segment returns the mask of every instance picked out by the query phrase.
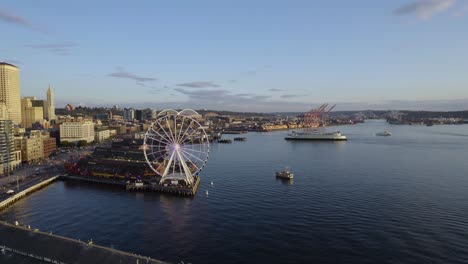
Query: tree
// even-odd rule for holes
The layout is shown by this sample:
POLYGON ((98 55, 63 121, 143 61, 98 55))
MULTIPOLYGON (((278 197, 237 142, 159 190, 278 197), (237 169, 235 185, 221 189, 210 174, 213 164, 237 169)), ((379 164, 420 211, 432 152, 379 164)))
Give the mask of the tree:
POLYGON ((77 146, 79 147, 83 147, 87 145, 87 141, 85 140, 80 140, 79 142, 78 140, 77 146))
POLYGON ((63 147, 70 147, 74 144, 72 143, 67 141, 63 141, 59 144, 63 147))

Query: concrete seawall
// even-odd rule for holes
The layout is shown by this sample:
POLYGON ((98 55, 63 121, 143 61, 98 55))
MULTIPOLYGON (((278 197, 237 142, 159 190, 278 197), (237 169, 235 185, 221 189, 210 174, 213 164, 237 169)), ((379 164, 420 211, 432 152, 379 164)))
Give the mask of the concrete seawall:
MULTIPOLYGON (((161 261, 97 245, 73 239, 39 231, 38 229, 16 225, 12 225, 5 222, 0 222, 0 263, 11 263, 11 257, 17 260, 22 259, 30 259, 35 263, 58 263, 62 264, 69 263, 83 264, 102 263, 135 263, 139 264, 148 263, 167 263, 161 261)), ((56 175, 27 188, 16 194, 11 196, 0 202, 0 211, 19 200, 61 178, 61 175, 56 175)))
POLYGON ((36 229, 31 229, 2 222, 0 222, 0 249, 3 253, 0 256, 0 261, 9 256, 1 256, 7 253, 19 255, 24 258, 30 259, 36 263, 39 261, 42 263, 55 263, 98 264, 130 263, 134 264, 153 263, 163 264, 164 262, 114 249, 101 246, 43 232, 36 229))
POLYGON ((61 177, 58 175, 56 176, 51 177, 48 179, 40 182, 20 192, 15 194, 8 198, 3 201, 0 202, 0 211, 5 208, 14 203, 18 200, 37 190, 42 188, 57 180, 58 177, 61 177))

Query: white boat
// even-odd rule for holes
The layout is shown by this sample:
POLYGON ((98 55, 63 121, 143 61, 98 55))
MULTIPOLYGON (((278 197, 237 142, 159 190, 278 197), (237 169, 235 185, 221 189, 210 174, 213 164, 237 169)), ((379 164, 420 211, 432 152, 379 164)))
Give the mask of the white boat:
POLYGON ((284 138, 287 140, 327 140, 331 141, 338 140, 336 141, 343 140, 347 140, 346 136, 342 135, 340 131, 332 132, 321 132, 317 131, 307 132, 301 132, 291 131, 293 132, 289 134, 284 138))
POLYGON ((393 134, 387 131, 382 131, 384 132, 380 132, 376 133, 376 136, 390 136, 393 134))
POLYGON ((277 172, 276 173, 276 177, 286 179, 293 179, 294 174, 290 172, 289 168, 285 168, 285 170, 277 172))

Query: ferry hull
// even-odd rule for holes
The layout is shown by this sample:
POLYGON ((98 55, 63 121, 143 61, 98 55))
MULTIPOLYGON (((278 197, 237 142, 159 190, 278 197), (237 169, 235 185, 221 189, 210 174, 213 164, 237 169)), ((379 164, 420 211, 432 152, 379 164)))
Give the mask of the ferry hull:
POLYGON ((329 133, 324 133, 312 132, 300 133, 292 131, 294 132, 290 134, 289 134, 284 138, 287 140, 301 140, 326 141, 343 141, 347 140, 347 137, 343 135, 339 132, 329 133))
POLYGON ((285 140, 289 140, 312 141, 346 141, 347 139, 346 137, 334 138, 319 138, 301 137, 285 137, 285 140))

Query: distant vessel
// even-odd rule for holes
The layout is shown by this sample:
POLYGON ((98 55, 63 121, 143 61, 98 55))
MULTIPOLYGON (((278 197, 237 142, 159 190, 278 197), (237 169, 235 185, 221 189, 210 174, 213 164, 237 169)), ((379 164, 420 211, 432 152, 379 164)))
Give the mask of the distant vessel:
POLYGON ((290 172, 289 168, 285 168, 285 170, 277 172, 276 173, 276 177, 286 179, 293 179, 294 174, 290 172))
POLYGON ((382 131, 384 132, 380 132, 376 133, 376 136, 390 136, 393 134, 387 131, 382 131))
POLYGON ((299 132, 291 131, 293 132, 289 134, 284 138, 287 140, 324 140, 331 141, 338 140, 336 141, 343 140, 347 140, 346 136, 342 135, 340 131, 332 132, 321 132, 317 131, 307 132, 299 132))

